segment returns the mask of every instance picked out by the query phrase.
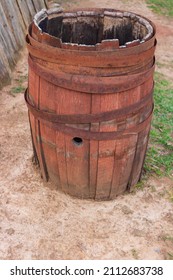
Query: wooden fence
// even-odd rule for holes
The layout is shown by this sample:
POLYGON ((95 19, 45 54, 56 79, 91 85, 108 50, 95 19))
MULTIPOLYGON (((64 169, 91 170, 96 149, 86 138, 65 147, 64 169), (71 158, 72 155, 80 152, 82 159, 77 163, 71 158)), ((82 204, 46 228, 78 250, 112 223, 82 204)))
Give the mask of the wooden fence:
POLYGON ((31 21, 34 14, 43 8, 47 7, 47 0, 0 0, 0 88, 10 80, 11 76, 11 72, 16 63, 19 51, 25 43, 25 39, 26 31, 27 27, 31 21))

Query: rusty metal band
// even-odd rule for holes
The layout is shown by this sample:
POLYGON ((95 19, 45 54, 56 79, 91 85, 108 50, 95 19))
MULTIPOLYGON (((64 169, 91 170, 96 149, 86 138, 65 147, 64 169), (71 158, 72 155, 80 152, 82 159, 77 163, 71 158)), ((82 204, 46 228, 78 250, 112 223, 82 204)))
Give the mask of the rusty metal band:
POLYGON ((78 114, 60 115, 50 112, 38 109, 35 105, 33 105, 29 97, 29 94, 27 89, 26 88, 25 95, 25 100, 28 108, 31 113, 37 118, 41 120, 45 120, 53 123, 74 124, 82 124, 93 123, 112 120, 116 119, 116 120, 127 117, 133 114, 134 115, 137 113, 149 103, 151 103, 152 105, 153 99, 153 85, 151 92, 150 92, 143 98, 140 101, 133 104, 127 107, 120 109, 116 109, 111 111, 94 114, 78 114))
POLYGON ((41 66, 56 72, 59 71, 63 71, 64 73, 76 75, 91 75, 99 77, 107 77, 111 76, 122 75, 135 74, 146 70, 151 68, 155 62, 155 57, 150 58, 148 61, 145 61, 145 65, 136 65, 128 67, 116 67, 98 68, 94 68, 82 66, 72 65, 66 65, 58 64, 55 62, 50 62, 34 57, 30 58, 36 63, 41 66))
POLYGON ((95 67, 107 67, 111 66, 112 67, 116 66, 120 67, 123 66, 125 67, 143 63, 150 58, 154 56, 155 49, 155 45, 150 48, 150 49, 138 52, 131 54, 127 54, 125 48, 124 52, 108 51, 109 52, 103 51, 95 51, 97 52, 91 51, 80 51, 78 50, 74 51, 66 49, 58 48, 43 44, 35 40, 28 34, 28 37, 26 37, 27 47, 30 54, 34 57, 36 57, 53 63, 56 59, 56 63, 69 65, 73 65, 95 67), (37 44, 35 47, 33 43, 37 44))
POLYGON ((105 140, 115 140, 128 137, 131 135, 135 135, 142 131, 143 130, 150 124, 152 116, 154 106, 153 104, 152 109, 149 115, 143 122, 138 124, 133 127, 118 131, 104 132, 100 132, 88 131, 72 127, 70 127, 67 125, 62 124, 58 123, 53 123, 43 120, 43 124, 44 124, 53 129, 61 132, 65 134, 71 135, 73 137, 80 137, 84 139, 91 140, 96 140, 100 141, 105 140))
POLYGON ((125 91, 136 87, 140 85, 150 78, 153 74, 155 66, 155 64, 149 69, 139 73, 128 75, 115 76, 105 77, 99 77, 88 75, 78 75, 68 74, 61 71, 57 73, 56 72, 41 66, 36 63, 29 56, 29 66, 31 70, 45 80, 55 85, 63 88, 86 93, 98 94, 102 94, 115 93, 125 91))

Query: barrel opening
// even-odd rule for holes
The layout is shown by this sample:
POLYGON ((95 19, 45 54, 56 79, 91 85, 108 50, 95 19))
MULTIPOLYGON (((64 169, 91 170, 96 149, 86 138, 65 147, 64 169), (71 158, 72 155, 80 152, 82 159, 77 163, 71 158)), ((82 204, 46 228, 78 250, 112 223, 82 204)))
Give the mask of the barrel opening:
POLYGON ((82 138, 78 137, 74 137, 72 140, 73 144, 77 146, 81 146, 83 143, 83 142, 82 138))
POLYGON ((129 42, 136 40, 142 42, 150 38, 153 34, 153 28, 149 21, 139 16, 132 13, 122 12, 114 12, 104 11, 100 14, 86 11, 82 13, 81 12, 73 13, 62 13, 50 18, 48 17, 41 20, 38 24, 39 28, 44 32, 50 35, 61 39, 62 43, 67 43, 83 45, 95 45, 102 42, 104 40, 119 40, 119 45, 122 46, 129 42))

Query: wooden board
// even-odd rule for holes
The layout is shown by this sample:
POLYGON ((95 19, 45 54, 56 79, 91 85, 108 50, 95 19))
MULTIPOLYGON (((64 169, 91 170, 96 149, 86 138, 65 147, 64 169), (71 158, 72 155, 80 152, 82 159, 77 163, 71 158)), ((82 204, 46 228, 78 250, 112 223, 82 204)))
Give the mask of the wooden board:
POLYGON ((1 56, 4 56, 4 59, 7 59, 8 62, 10 67, 12 68, 14 66, 15 62, 15 52, 18 51, 18 48, 16 40, 13 34, 10 30, 10 26, 6 16, 5 13, 2 8, 2 4, 0 2, 0 19, 1 17, 0 26, 0 42, 1 52, 1 56))
POLYGON ((17 59, 17 54, 21 47, 25 46, 25 40, 26 30, 28 26, 36 12, 45 7, 47 1, 41 0, 13 0, 15 1, 9 0, 0 0, 0 19, 1 17, 0 26, 0 57, 1 61, 0 66, 1 66, 0 71, 0 88, 6 83, 10 80, 11 70, 16 63, 17 59))
POLYGON ((31 14, 27 4, 27 1, 20 0, 16 0, 17 5, 21 15, 23 22, 25 27, 27 28, 32 18, 32 14, 31 14))
MULTIPOLYGON (((104 141, 99 141, 98 154, 98 163, 97 178, 96 195, 96 199, 109 199, 110 194, 112 185, 113 168, 114 164, 115 150, 116 140, 108 140, 104 141)), ((100 98, 100 112, 107 112, 116 109, 118 106, 118 95, 116 94, 109 94, 107 95, 101 95, 100 98)), ((100 125, 100 132, 103 132, 116 131, 117 128, 114 119, 113 121, 107 122, 101 122, 100 125)))
MULTIPOLYGON (((61 181, 65 192, 70 193, 79 197, 82 196, 89 196, 89 178, 88 174, 89 170, 89 141, 85 139, 81 139, 82 141, 81 146, 72 139, 79 136, 77 135, 66 135, 61 132, 57 131, 56 144, 59 151, 58 156, 58 160, 60 161, 59 166, 61 166, 60 173, 61 181)), ((89 113, 90 111, 90 95, 86 94, 82 94, 77 92, 73 92, 69 90, 61 88, 57 88, 55 100, 56 104, 56 110, 57 114, 66 114, 89 113)), ((85 125, 85 129, 89 129, 89 127, 85 125)))

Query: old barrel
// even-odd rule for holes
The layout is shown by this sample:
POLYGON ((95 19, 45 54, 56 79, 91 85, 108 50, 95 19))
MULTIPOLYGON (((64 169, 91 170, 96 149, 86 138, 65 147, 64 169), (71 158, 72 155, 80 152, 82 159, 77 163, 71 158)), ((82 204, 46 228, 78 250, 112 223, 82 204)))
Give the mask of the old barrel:
POLYGON ((147 147, 153 109, 153 89, 154 55, 156 43, 155 34, 155 26, 150 20, 134 13, 110 9, 91 9, 67 11, 57 8, 48 10, 43 10, 37 14, 29 28, 26 40, 29 53, 29 85, 25 97, 29 111, 29 116, 34 153, 35 157, 39 164, 43 180, 53 180, 59 189, 66 193, 79 198, 90 198, 98 200, 106 200, 113 199, 118 195, 132 188, 140 179, 147 147))

